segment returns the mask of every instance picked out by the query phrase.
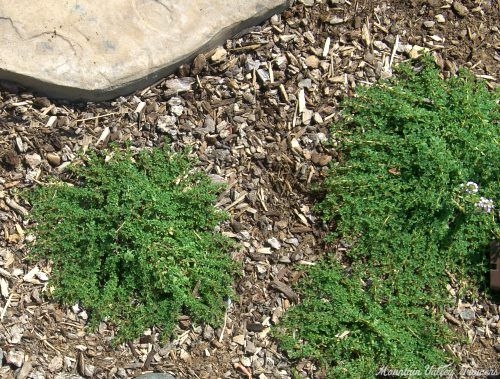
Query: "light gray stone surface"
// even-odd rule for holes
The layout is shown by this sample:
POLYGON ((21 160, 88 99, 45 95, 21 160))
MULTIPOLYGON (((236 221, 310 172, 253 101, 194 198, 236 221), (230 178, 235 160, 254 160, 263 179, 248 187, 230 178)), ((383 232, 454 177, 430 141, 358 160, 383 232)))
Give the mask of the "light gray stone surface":
POLYGON ((12 1, 0 1, 0 79, 17 82, 53 97, 74 100, 103 100, 129 93, 153 83, 172 72, 181 64, 188 61, 201 52, 206 51, 222 43, 244 29, 257 24, 286 8, 291 0, 193 0, 189 1, 173 0, 44 0, 16 0, 12 1))
POLYGON ((137 377, 134 379, 175 379, 175 377, 169 374, 155 373, 147 373, 149 374, 144 374, 137 377))

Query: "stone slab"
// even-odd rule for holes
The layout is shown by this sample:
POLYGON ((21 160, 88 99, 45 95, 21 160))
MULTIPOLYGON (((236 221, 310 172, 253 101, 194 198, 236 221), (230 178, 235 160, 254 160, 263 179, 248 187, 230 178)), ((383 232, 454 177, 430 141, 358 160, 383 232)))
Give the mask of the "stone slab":
POLYGON ((94 0, 17 0, 13 1, 0 1, 0 79, 19 83, 51 97, 73 100, 104 100, 127 94, 156 82, 199 54, 221 44, 244 29, 258 24, 289 6, 290 0, 111 0, 100 1, 94 0))
POLYGON ((135 379, 175 379, 175 377, 169 374, 155 373, 147 373, 149 374, 144 374, 136 377, 135 379))

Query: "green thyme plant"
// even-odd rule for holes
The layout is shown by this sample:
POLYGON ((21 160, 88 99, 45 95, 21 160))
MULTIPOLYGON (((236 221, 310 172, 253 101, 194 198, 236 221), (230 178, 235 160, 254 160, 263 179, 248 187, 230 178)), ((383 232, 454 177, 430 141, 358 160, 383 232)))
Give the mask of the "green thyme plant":
POLYGON ((332 138, 340 144, 343 160, 332 167, 324 186, 327 195, 318 207, 325 221, 336 226, 330 238, 349 246, 345 256, 349 263, 349 275, 332 257, 308 271, 308 278, 300 286, 303 303, 290 311, 278 332, 283 348, 294 358, 312 357, 328 368, 329 377, 374 377, 379 367, 424 370, 426 366, 448 363, 442 348, 451 336, 440 319, 443 307, 451 302, 446 287, 451 275, 485 289, 489 241, 500 236, 496 204, 500 199, 499 91, 491 91, 463 70, 455 77, 443 81, 431 58, 426 58, 412 66, 400 65, 394 79, 359 89, 356 96, 343 103, 343 121, 332 128, 332 138))
POLYGON ((115 150, 108 155, 109 160, 93 152, 84 159, 84 165, 71 165, 72 183, 56 182, 25 193, 33 205, 32 218, 36 223, 36 241, 32 247, 32 259, 45 259, 52 262, 53 268, 50 285, 53 289, 53 297, 68 305, 78 304, 90 311, 92 326, 105 319, 118 328, 117 342, 136 337, 150 326, 162 327, 165 336, 169 335, 181 314, 189 314, 194 322, 217 323, 224 312, 224 300, 231 295, 232 274, 235 267, 229 256, 230 241, 213 229, 227 216, 213 207, 219 188, 206 175, 192 169, 192 165, 185 155, 158 149, 149 152, 143 151, 135 155, 128 151, 115 150))

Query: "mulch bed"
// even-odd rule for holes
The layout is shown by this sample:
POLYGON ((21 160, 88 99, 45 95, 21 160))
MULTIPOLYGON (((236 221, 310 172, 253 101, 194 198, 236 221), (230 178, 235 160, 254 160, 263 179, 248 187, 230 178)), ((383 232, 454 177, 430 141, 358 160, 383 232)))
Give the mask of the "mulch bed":
MULTIPOLYGON (((111 102, 78 104, 52 101, 6 83, 0 93, 0 363, 1 378, 65 378, 82 376, 92 378, 129 378, 146 371, 171 372, 178 378, 290 378, 294 367, 306 377, 322 377, 321 371, 311 362, 289 362, 268 333, 290 306, 300 300, 291 287, 301 278, 301 264, 314 264, 326 250, 336 249, 323 243, 326 227, 314 216, 313 205, 320 195, 313 187, 323 179, 329 163, 339 158, 334 147, 325 145, 331 124, 339 117, 338 102, 354 93, 356 87, 390 76, 393 64, 418 56, 426 49, 433 54, 445 77, 455 74, 459 67, 466 67, 494 88, 500 77, 499 1, 414 0, 385 2, 334 0, 324 1, 302 0, 259 27, 249 29, 247 34, 201 56, 155 86, 111 102), (85 329, 87 313, 77 307, 67 309, 45 299, 51 268, 49 263, 27 264, 27 244, 32 238, 28 221, 29 206, 18 199, 18 190, 45 182, 50 175, 66 175, 65 168, 80 152, 127 141, 137 149, 169 143, 176 151, 189 146, 199 159, 199 168, 228 185, 217 205, 230 212, 231 221, 221 226, 222 232, 239 241, 239 248, 233 251, 233 258, 241 264, 241 276, 234 282, 238 298, 230 304, 224 325, 216 329, 192 324, 187 316, 179 319, 177 338, 167 344, 158 342, 158 329, 147 331, 141 338, 113 349, 108 344, 115 331, 104 322, 93 332, 85 329)), ((468 344, 447 347, 461 362, 461 368, 498 369, 500 344, 499 303, 458 299, 456 307, 448 310, 445 320, 470 340, 468 344)))

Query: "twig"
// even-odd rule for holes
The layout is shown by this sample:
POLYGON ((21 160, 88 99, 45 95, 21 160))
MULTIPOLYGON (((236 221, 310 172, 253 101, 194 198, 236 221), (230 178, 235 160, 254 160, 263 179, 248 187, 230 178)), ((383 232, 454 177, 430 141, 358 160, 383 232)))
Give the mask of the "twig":
POLYGON ((226 211, 232 208, 238 204, 242 201, 244 200, 247 195, 247 192, 243 192, 237 199, 225 208, 226 211))
POLYGON ((46 336, 41 334, 40 332, 36 331, 35 332, 35 333, 42 342, 55 351, 59 353, 61 353, 61 351, 53 346, 50 342, 47 341, 47 337, 46 336))
POLYGON ((3 319, 5 315, 7 309, 10 305, 12 298, 13 294, 11 293, 8 298, 4 307, 2 310, 0 317, 0 321, 3 321, 3 319))
POLYGON ((444 317, 453 324, 458 325, 460 325, 460 321, 449 313, 448 312, 444 312, 444 317))
POLYGON ((399 46, 399 35, 396 35, 395 43, 394 44, 390 59, 389 64, 389 68, 392 68, 393 63, 397 50, 399 46))
POLYGON ((299 102, 297 102, 295 108, 293 118, 292 125, 292 129, 296 129, 295 128, 297 121, 297 115, 299 107, 299 102))
POLYGON ((139 360, 139 356, 132 342, 133 341, 127 341, 127 344, 130 349, 132 354, 136 360, 139 360))
POLYGON ((255 50, 261 47, 261 44, 251 44, 253 45, 248 45, 234 48, 230 49, 227 50, 230 52, 238 52, 250 50, 255 50))
POLYGON ((272 67, 272 64, 269 60, 268 65, 268 70, 270 79, 269 79, 271 83, 274 83, 274 75, 272 67))
POLYGON ((151 350, 148 354, 143 366, 143 371, 145 371, 149 370, 150 365, 153 358, 156 353, 156 352, 153 346, 151 350))
POLYGON ((28 216, 29 213, 27 209, 18 204, 13 200, 9 198, 6 198, 5 201, 6 204, 19 214, 23 216, 28 216))
POLYGON ((224 321, 222 330, 219 338, 219 342, 222 342, 226 328, 227 322, 228 313, 231 303, 231 301, 232 300, 228 299, 227 304, 228 304, 224 317, 224 321))
POLYGON ((116 115, 120 114, 120 112, 111 112, 113 113, 102 114, 104 115, 99 115, 92 117, 80 119, 75 120, 75 122, 81 122, 93 120, 105 117, 116 115))
POLYGON ((289 103, 289 98, 285 88, 283 84, 280 84, 279 89, 285 101, 285 102, 289 103))
POLYGON ((45 344, 52 349, 57 352, 61 353, 61 351, 53 346, 52 344, 45 339, 42 339, 43 343, 45 344))

